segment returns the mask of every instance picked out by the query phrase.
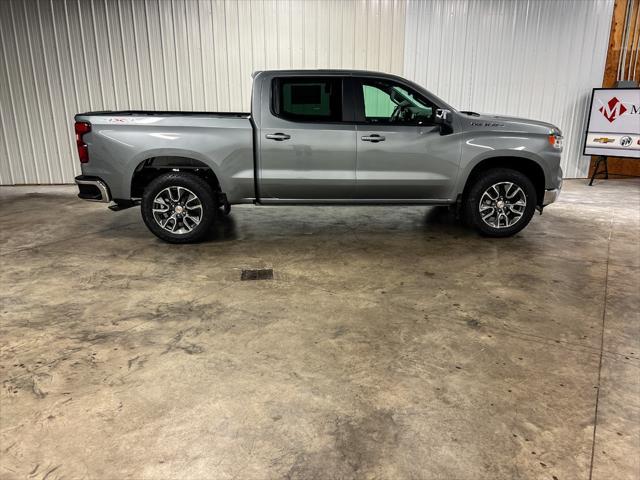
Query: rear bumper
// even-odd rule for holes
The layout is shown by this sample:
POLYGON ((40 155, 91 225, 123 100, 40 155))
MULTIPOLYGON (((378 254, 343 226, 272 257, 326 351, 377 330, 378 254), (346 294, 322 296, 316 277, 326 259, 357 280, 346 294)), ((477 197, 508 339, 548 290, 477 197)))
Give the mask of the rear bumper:
POLYGON ((74 178, 79 190, 78 197, 85 200, 90 201, 108 203, 112 201, 112 199, 108 185, 100 178, 89 176, 81 175, 74 178))

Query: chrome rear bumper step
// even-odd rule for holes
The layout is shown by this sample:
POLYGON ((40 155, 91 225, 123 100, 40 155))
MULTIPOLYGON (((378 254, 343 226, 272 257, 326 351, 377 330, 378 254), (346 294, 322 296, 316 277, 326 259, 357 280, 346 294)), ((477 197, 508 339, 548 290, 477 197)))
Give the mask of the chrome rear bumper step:
POLYGON ((74 178, 79 190, 78 197, 85 200, 90 201, 106 203, 110 203, 112 200, 108 186, 104 181, 97 177, 81 175, 74 178))

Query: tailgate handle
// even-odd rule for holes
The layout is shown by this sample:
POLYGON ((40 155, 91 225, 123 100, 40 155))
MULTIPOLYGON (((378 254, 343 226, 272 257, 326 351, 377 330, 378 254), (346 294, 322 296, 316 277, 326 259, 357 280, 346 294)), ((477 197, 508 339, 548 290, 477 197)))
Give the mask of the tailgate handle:
POLYGON ((267 134, 264 136, 268 139, 270 139, 278 141, 282 141, 287 140, 291 138, 290 135, 282 133, 276 133, 274 134, 267 134))
POLYGON ((369 136, 362 136, 361 139, 363 141, 367 141, 375 143, 386 140, 385 139, 385 137, 377 134, 373 134, 369 136))

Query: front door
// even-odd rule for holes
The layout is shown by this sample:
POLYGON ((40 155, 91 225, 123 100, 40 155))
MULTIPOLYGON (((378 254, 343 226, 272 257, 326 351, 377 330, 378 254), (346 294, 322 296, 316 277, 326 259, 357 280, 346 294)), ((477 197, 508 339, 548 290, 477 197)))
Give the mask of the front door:
POLYGON ((437 106, 408 87, 384 79, 364 78, 356 80, 355 90, 356 94, 357 140, 356 193, 359 199, 404 200, 447 200, 451 198, 459 166, 460 154, 459 138, 455 135, 441 135, 439 126, 432 122, 437 106))
POLYGON ((259 139, 260 157, 259 166, 260 198, 265 202, 284 200, 312 200, 316 201, 345 199, 352 198, 355 186, 356 142, 356 131, 353 122, 345 123, 343 111, 343 78, 334 76, 276 77, 271 83, 271 100, 267 109, 263 108, 259 139))

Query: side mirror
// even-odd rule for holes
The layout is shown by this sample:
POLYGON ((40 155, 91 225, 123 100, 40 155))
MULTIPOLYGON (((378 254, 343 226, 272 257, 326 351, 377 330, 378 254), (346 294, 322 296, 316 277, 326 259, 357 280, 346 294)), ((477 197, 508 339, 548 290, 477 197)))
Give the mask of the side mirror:
POLYGON ((437 109, 434 118, 434 123, 440 126, 440 134, 444 135, 452 133, 452 114, 450 110, 444 109, 437 109))
POLYGON ((452 119, 451 111, 446 109, 436 109, 434 120, 436 124, 445 125, 451 125, 452 119))

